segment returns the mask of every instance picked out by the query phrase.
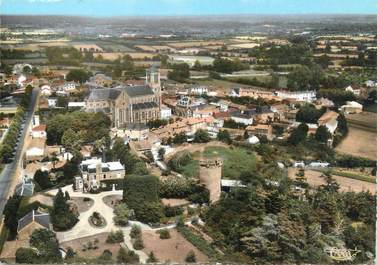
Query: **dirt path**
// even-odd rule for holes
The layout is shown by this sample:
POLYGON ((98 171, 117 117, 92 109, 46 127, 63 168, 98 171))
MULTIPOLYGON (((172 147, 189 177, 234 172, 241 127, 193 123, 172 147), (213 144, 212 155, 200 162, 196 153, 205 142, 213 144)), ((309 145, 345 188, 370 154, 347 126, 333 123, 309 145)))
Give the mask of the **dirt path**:
MULTIPOLYGON (((349 191, 360 192, 365 191, 369 191, 373 194, 377 193, 376 192, 376 184, 344 177, 333 175, 333 177, 337 182, 340 186, 340 190, 345 192, 349 191)), ((322 174, 321 172, 310 170, 305 170, 305 175, 310 186, 312 186, 316 187, 326 183, 325 182, 324 179, 320 177, 322 174)), ((295 168, 289 168, 288 171, 288 176, 293 179, 294 178, 297 171, 297 169, 295 168)))

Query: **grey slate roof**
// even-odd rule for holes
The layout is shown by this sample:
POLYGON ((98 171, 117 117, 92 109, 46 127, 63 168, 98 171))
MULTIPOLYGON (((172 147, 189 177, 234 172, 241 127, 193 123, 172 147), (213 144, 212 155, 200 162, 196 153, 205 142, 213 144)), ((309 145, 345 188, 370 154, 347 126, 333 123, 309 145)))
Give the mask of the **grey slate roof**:
POLYGON ((107 100, 111 99, 113 100, 117 98, 119 96, 121 92, 119 89, 113 88, 105 88, 103 89, 92 89, 88 98, 88 100, 92 101, 107 100))
POLYGON ((25 227, 33 222, 33 221, 39 224, 47 229, 50 229, 50 217, 48 213, 41 213, 36 210, 32 210, 19 220, 18 223, 17 231, 19 231, 23 229, 25 227))
POLYGON ((130 97, 138 97, 148 95, 154 95, 152 88, 146 85, 141 85, 137 86, 124 86, 113 88, 99 88, 91 89, 88 99, 90 101, 110 100, 114 100, 119 96, 123 89, 123 91, 130 97))
POLYGON ((153 102, 144 102, 146 103, 142 103, 132 104, 132 109, 135 110, 149 109, 158 107, 157 103, 153 102))
POLYGON ((150 86, 144 85, 140 85, 136 86, 125 86, 121 88, 127 93, 129 97, 136 97, 148 95, 154 95, 153 91, 150 86))
POLYGON ((16 185, 16 189, 15 191, 17 195, 22 196, 29 197, 33 195, 34 189, 34 185, 32 181, 28 179, 29 180, 24 180, 23 182, 16 185))

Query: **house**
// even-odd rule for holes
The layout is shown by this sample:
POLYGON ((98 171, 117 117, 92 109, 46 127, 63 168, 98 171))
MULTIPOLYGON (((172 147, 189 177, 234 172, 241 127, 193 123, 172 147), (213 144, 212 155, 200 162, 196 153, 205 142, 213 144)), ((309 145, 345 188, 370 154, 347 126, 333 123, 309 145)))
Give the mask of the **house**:
POLYGON ((171 118, 172 116, 172 109, 164 105, 162 105, 161 108, 160 113, 161 119, 167 120, 171 118))
POLYGON ((337 112, 331 111, 326 111, 318 120, 318 125, 321 126, 326 126, 330 133, 333 135, 338 125, 338 123, 337 119, 339 115, 337 112))
POLYGON ((77 108, 82 109, 86 107, 86 103, 84 102, 69 102, 68 104, 68 108, 77 108))
POLYGON ((52 229, 52 225, 51 225, 49 213, 43 212, 40 210, 32 210, 23 217, 18 221, 17 230, 18 235, 17 236, 17 240, 29 240, 30 235, 31 235, 34 230, 42 228, 51 230, 52 229))
POLYGON ((196 95, 203 95, 208 93, 208 88, 205 86, 194 86, 187 89, 189 90, 189 94, 196 95))
POLYGON ((289 91, 281 90, 279 91, 275 91, 275 95, 282 100, 293 100, 298 101, 311 102, 315 100, 316 98, 316 91, 289 91))
POLYGON ((275 115, 275 114, 271 109, 269 106, 260 106, 262 107, 257 107, 256 111, 255 120, 256 122, 261 123, 269 123, 273 121, 274 121, 275 115))
POLYGON ((361 91, 360 88, 360 87, 354 85, 350 85, 346 87, 345 90, 345 91, 350 92, 357 96, 359 96, 361 91))
POLYGON ((255 114, 255 110, 246 110, 248 111, 243 111, 231 113, 230 115, 230 119, 237 123, 240 123, 246 125, 252 125, 253 123, 253 117, 255 114))
POLYGON ((341 106, 339 110, 344 113, 346 114, 361 113, 363 109, 363 105, 355 101, 347 101, 346 104, 341 106))
POLYGON ((66 82, 57 90, 62 90, 69 93, 70 92, 71 92, 75 91, 77 86, 78 86, 78 84, 74 82, 66 82))
POLYGON ((369 80, 368 79, 365 83, 366 86, 369 87, 377 87, 377 81, 369 80))
POLYGON ((110 87, 111 86, 113 82, 112 78, 107 76, 104 74, 97 74, 90 78, 88 84, 94 86, 106 87, 110 87))
POLYGON ((22 182, 16 185, 15 192, 17 195, 26 197, 30 197, 33 195, 34 191, 34 184, 32 180, 26 176, 23 176, 22 181, 22 182))
POLYGON ((29 161, 33 161, 42 159, 45 155, 46 138, 35 138, 30 141, 27 151, 26 149, 26 160, 29 161))
POLYGON ((325 107, 328 108, 334 107, 334 102, 326 98, 322 98, 324 97, 321 98, 317 100, 316 100, 315 104, 317 108, 325 107))
POLYGON ((232 90, 229 95, 229 96, 244 97, 250 97, 255 99, 260 98, 262 98, 268 100, 276 99, 276 95, 271 91, 262 89, 257 87, 242 87, 233 89, 232 90))
POLYGON ((46 97, 51 96, 52 92, 52 90, 50 86, 51 85, 43 85, 40 89, 40 91, 41 95, 46 96, 46 97))
POLYGON ((102 187, 106 187, 106 183, 103 183, 104 181, 111 180, 123 179, 125 174, 125 169, 123 165, 119 162, 115 161, 116 162, 102 162, 102 158, 90 158, 92 159, 83 160, 79 166, 84 185, 83 191, 97 190, 102 187))
POLYGON ((86 159, 91 157, 91 154, 94 148, 92 145, 85 145, 81 148, 80 152, 84 159, 86 159))
POLYGON ((48 100, 48 107, 51 108, 56 108, 57 106, 57 99, 55 98, 50 98, 46 99, 48 100))
POLYGON ((257 124, 259 125, 252 126, 248 126, 247 125, 246 130, 249 134, 256 135, 263 135, 267 137, 267 139, 271 140, 272 138, 272 125, 262 124, 257 124))
POLYGON ((47 125, 39 125, 34 127, 33 127, 31 131, 31 134, 32 138, 45 138, 47 137, 46 126, 47 125))

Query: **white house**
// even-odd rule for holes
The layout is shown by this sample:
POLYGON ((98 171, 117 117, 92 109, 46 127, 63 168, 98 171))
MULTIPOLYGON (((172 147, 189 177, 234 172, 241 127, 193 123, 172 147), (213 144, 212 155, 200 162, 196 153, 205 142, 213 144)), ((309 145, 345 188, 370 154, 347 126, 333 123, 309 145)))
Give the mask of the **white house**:
POLYGON ((84 108, 86 107, 86 103, 84 102, 69 102, 68 104, 68 108, 84 108))
POLYGON ((53 108, 55 108, 57 105, 57 99, 55 98, 50 98, 46 99, 48 100, 48 107, 53 108))
POLYGON ((46 129, 46 125, 39 125, 34 127, 33 127, 31 131, 31 134, 32 138, 43 138, 47 137, 46 129))
POLYGON ((250 114, 242 113, 234 113, 232 114, 231 114, 230 118, 237 123, 239 123, 243 124, 247 126, 248 125, 252 125, 253 123, 253 118, 250 114))
POLYGON ((205 86, 194 86, 196 87, 191 87, 189 90, 189 92, 190 94, 199 95, 207 94, 208 92, 208 88, 205 86))
POLYGON ((47 96, 50 96, 52 94, 52 90, 50 86, 51 85, 43 85, 40 90, 41 95, 49 97, 47 96))
POLYGON ((333 111, 328 111, 322 115, 318 120, 318 125, 321 126, 326 126, 330 133, 333 135, 338 125, 338 123, 337 119, 339 115, 339 114, 333 111))
POLYGON ((359 96, 361 92, 362 91, 358 88, 352 87, 351 85, 347 87, 346 86, 345 91, 350 92, 351 92, 355 95, 359 96))
POLYGON ((346 114, 358 113, 362 112, 363 108, 363 105, 355 101, 348 101, 347 100, 346 105, 342 105, 339 110, 346 114))
POLYGON ((372 80, 367 80, 365 83, 366 86, 369 87, 377 87, 377 82, 372 80))
POLYGON ((61 89, 65 91, 66 92, 71 92, 75 90, 77 86, 78 85, 74 82, 68 82, 64 83, 61 87, 61 89))
POLYGON ((172 115, 172 111, 169 107, 165 106, 161 106, 161 112, 160 110, 161 114, 160 112, 161 119, 166 119, 166 120, 170 119, 172 115))
POLYGON ((311 102, 315 100, 316 100, 316 91, 289 91, 281 90, 279 91, 275 91, 275 95, 283 100, 285 99, 289 99, 298 101, 302 101, 311 102))

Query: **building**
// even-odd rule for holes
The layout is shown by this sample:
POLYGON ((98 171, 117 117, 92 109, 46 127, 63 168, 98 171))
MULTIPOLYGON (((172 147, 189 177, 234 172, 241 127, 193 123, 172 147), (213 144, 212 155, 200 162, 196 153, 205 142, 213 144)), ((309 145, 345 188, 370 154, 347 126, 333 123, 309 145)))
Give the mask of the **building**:
POLYGON ((50 98, 46 99, 48 100, 48 107, 51 108, 56 108, 57 106, 57 99, 55 98, 50 98))
POLYGON ((104 74, 97 74, 95 75, 89 79, 89 82, 87 82, 87 85, 92 86, 106 87, 110 87, 113 83, 113 81, 111 77, 107 76, 104 74))
POLYGON ((32 138, 45 138, 47 137, 46 126, 47 125, 39 125, 34 127, 33 127, 31 131, 31 134, 32 138))
POLYGON ((326 126, 330 133, 333 135, 338 125, 338 123, 337 119, 339 115, 339 114, 333 111, 328 111, 322 115, 318 120, 318 125, 321 126, 326 126))
POLYGON ((252 126, 248 126, 246 129, 246 130, 249 134, 256 135, 263 135, 267 137, 267 139, 271 140, 272 138, 272 125, 264 124, 257 124, 259 125, 252 126))
POLYGON ((125 174, 125 169, 123 165, 119 162, 102 162, 102 159, 98 158, 92 158, 87 160, 83 160, 80 165, 80 170, 83 182, 83 191, 96 190, 107 185, 101 182, 111 180, 123 179, 125 174))
POLYGON ((105 112, 111 119, 114 127, 122 127, 129 123, 147 123, 148 121, 155 120, 160 118, 161 98, 161 93, 160 76, 159 71, 153 68, 146 72, 146 84, 141 86, 121 86, 114 88, 106 89, 108 88, 92 89, 90 92, 89 96, 86 100, 86 110, 92 112, 105 112))
POLYGON ((340 107, 340 111, 346 114, 361 113, 363 110, 363 105, 355 101, 347 101, 345 105, 343 105, 340 107))
POLYGON ((34 185, 33 181, 29 178, 25 176, 22 178, 22 182, 16 185, 15 192, 17 195, 26 197, 30 197, 33 195, 34 191, 34 185))
POLYGON ((51 85, 43 85, 40 90, 41 95, 48 97, 49 96, 52 94, 52 90, 50 86, 51 85))
POLYGON ((168 107, 163 105, 162 107, 161 105, 160 118, 166 120, 167 120, 171 118, 172 116, 172 112, 171 108, 168 107))
POLYGON ((271 91, 260 89, 262 88, 252 87, 238 87, 240 88, 235 88, 230 91, 229 96, 234 97, 250 97, 255 99, 260 98, 262 98, 268 100, 276 99, 277 98, 275 94, 271 91))
POLYGON ((29 161, 41 160, 45 156, 46 138, 33 138, 30 142, 27 150, 25 156, 26 156, 26 160, 29 161))
POLYGON ((293 100, 298 101, 311 102, 315 100, 316 100, 316 92, 314 91, 289 91, 281 90, 279 91, 275 91, 275 93, 274 94, 282 100, 293 100))
POLYGON ((18 223, 17 229, 18 235, 18 240, 29 240, 30 235, 31 235, 34 230, 42 228, 51 230, 52 226, 50 220, 50 218, 49 213, 45 213, 40 210, 32 210, 19 220, 18 223))
POLYGON ((140 123, 136 124, 127 124, 124 128, 124 134, 131 140, 135 140, 139 141, 147 139, 149 134, 149 128, 145 124, 141 124, 140 123))
POLYGON ((231 114, 230 115, 230 119, 237 123, 240 123, 247 126, 253 124, 253 116, 255 113, 255 111, 251 110, 246 110, 248 111, 239 112, 235 112, 231 114))

